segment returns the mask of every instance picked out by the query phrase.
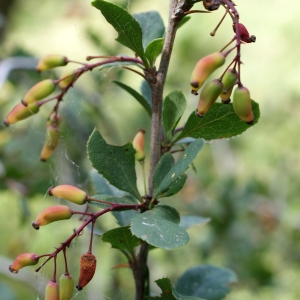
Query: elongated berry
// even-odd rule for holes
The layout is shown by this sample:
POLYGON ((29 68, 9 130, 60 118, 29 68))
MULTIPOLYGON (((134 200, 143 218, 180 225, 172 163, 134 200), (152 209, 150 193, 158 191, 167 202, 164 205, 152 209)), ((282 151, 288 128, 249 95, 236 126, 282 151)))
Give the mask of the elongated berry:
POLYGON ((211 81, 204 86, 200 94, 200 100, 199 98, 198 108, 196 113, 199 117, 203 117, 212 105, 217 99, 223 89, 223 85, 221 81, 217 79, 211 81))
POLYGON ((234 90, 233 97, 233 108, 237 116, 248 124, 250 125, 253 124, 254 120, 254 116, 252 111, 252 107, 250 95, 249 90, 245 87, 238 87, 234 90))
POLYGON ((46 80, 41 81, 32 87, 26 94, 22 102, 25 105, 36 102, 45 98, 51 94, 55 89, 56 85, 54 81, 50 79, 46 79, 46 80))
POLYGON ((66 56, 55 54, 50 54, 40 59, 36 68, 37 71, 42 71, 50 69, 61 66, 65 66, 68 62, 68 60, 66 56))
MULTIPOLYGON (((241 40, 246 43, 252 43, 256 41, 256 37, 253 35, 250 36, 248 31, 244 25, 240 23, 238 25, 239 31, 239 35, 241 40)), ((236 34, 236 23, 233 24, 233 29, 236 34)))
POLYGON ((74 186, 70 185, 57 185, 59 186, 49 188, 48 192, 50 196, 56 196, 54 197, 62 198, 71 202, 81 205, 85 203, 86 203, 87 199, 88 196, 86 192, 74 186))
POLYGON ((80 272, 79 279, 78 283, 76 287, 79 290, 81 290, 90 282, 94 275, 96 268, 96 261, 97 263, 95 256, 91 253, 86 253, 82 255, 80 261, 80 272))
POLYGON ((17 257, 12 264, 12 265, 9 266, 9 270, 13 273, 18 273, 19 270, 24 267, 37 264, 39 260, 39 258, 37 254, 33 253, 23 253, 18 256, 17 257))
POLYGON ((60 300, 59 289, 59 284, 51 280, 46 286, 45 292, 45 296, 44 300, 60 300))
POLYGON ((63 89, 69 86, 75 78, 77 75, 77 73, 73 70, 68 70, 64 72, 63 72, 61 76, 60 77, 59 82, 59 86, 62 90, 63 89))
POLYGON ((35 103, 33 103, 27 106, 24 106, 21 102, 14 107, 6 117, 5 121, 4 119, 4 124, 7 126, 17 123, 17 122, 25 119, 39 112, 39 105, 35 103))
POLYGON ((59 290, 60 300, 69 300, 72 298, 74 286, 74 281, 73 277, 69 274, 62 274, 59 281, 59 290))
POLYGON ((136 151, 135 156, 136 160, 141 161, 143 161, 145 158, 144 143, 144 139, 145 131, 141 129, 140 129, 134 138, 132 143, 134 148, 136 151))
POLYGON ((222 81, 224 88, 224 90, 226 90, 233 86, 237 81, 238 77, 238 74, 236 70, 234 69, 228 69, 225 73, 223 77, 222 76, 222 81))
POLYGON ((198 61, 192 73, 191 80, 192 93, 197 95, 197 92, 202 86, 206 79, 218 68, 223 65, 225 61, 225 57, 223 53, 219 52, 216 52, 211 54, 204 57, 198 61))
POLYGON ((63 220, 70 219, 72 215, 72 211, 71 210, 68 206, 60 205, 56 205, 47 208, 40 212, 36 219, 32 224, 33 227, 38 230, 40 226, 43 226, 53 222, 63 220))
POLYGON ((59 130, 57 126, 50 125, 50 121, 47 126, 45 143, 41 151, 40 158, 41 161, 46 161, 52 154, 56 148, 58 144, 59 140, 59 130))
POLYGON ((216 10, 220 7, 221 1, 219 0, 203 0, 203 4, 206 9, 210 11, 216 10))

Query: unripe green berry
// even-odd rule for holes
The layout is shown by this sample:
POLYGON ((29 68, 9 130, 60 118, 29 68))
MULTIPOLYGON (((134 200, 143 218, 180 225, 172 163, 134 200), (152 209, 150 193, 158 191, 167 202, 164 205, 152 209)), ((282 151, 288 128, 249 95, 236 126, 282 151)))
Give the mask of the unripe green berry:
POLYGON ((13 273, 18 273, 19 270, 24 267, 37 264, 39 260, 39 258, 37 254, 33 253, 23 253, 19 255, 9 267, 9 270, 13 273))
POLYGON ((26 94, 22 102, 25 105, 36 102, 43 99, 51 94, 55 89, 56 85, 54 81, 50 79, 46 79, 46 80, 41 81, 32 87, 26 94))
POLYGON ((70 85, 75 78, 77 74, 74 70, 67 70, 60 76, 59 83, 59 87, 62 89, 64 89, 70 85))
POLYGON ((72 211, 71 210, 68 206, 60 205, 54 205, 56 206, 52 206, 45 209, 37 216, 36 220, 32 224, 33 227, 38 230, 40 226, 43 226, 56 221, 70 219, 72 215, 72 211))
POLYGON ((58 283, 55 282, 51 280, 46 286, 45 293, 45 300, 60 300, 59 291, 59 287, 58 283))
POLYGON ((54 54, 49 54, 41 59, 38 63, 37 67, 36 68, 37 71, 42 71, 50 69, 61 66, 65 66, 68 62, 68 60, 66 56, 54 54))
POLYGON ((81 205, 86 203, 88 197, 86 192, 74 186, 70 185, 59 185, 55 187, 51 187, 48 191, 49 195, 64 199, 77 204, 81 205))
POLYGON ((136 151, 135 156, 136 160, 141 161, 143 161, 145 158, 144 143, 144 139, 145 131, 141 129, 140 129, 136 135, 132 143, 134 148, 136 151))
POLYGON ((73 277, 69 274, 62 274, 59 281, 59 288, 60 300, 69 300, 72 298, 74 286, 74 281, 73 277))
POLYGON ((211 54, 204 57, 198 61, 192 73, 191 80, 192 93, 197 95, 197 92, 202 86, 207 78, 218 68, 223 65, 225 61, 225 57, 223 53, 219 52, 216 52, 211 54))
POLYGON ((238 117, 250 125, 253 124, 254 120, 254 116, 252 110, 252 99, 251 101, 249 90, 245 87, 238 87, 234 90, 233 97, 233 108, 238 117))
POLYGON ((6 117, 5 121, 4 119, 4 123, 7 127, 8 126, 11 124, 17 123, 17 122, 27 118, 39 112, 39 106, 37 103, 33 103, 27 106, 24 106, 21 102, 14 107, 6 117))
POLYGON ((221 102, 224 104, 229 104, 231 101, 230 97, 232 93, 233 87, 232 85, 232 87, 226 90, 223 90, 221 94, 220 93, 221 102))
POLYGON ((196 114, 200 117, 204 117, 204 116, 212 105, 217 99, 223 89, 223 85, 221 81, 217 79, 215 79, 204 86, 200 94, 200 97, 196 114))
POLYGON ((228 69, 225 73, 222 79, 222 82, 224 86, 224 90, 226 90, 230 88, 236 83, 238 78, 238 74, 236 70, 234 69, 228 69))
POLYGON ((58 144, 59 140, 59 131, 58 127, 50 125, 49 126, 50 121, 47 126, 45 143, 41 151, 40 158, 41 161, 46 161, 52 154, 56 148, 58 144))

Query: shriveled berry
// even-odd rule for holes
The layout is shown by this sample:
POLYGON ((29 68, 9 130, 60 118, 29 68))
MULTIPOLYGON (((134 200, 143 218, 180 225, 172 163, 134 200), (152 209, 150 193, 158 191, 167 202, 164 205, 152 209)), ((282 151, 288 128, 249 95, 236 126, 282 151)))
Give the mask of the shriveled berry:
POLYGON ((219 0, 203 0, 203 4, 206 9, 210 11, 216 10, 220 7, 221 3, 221 1, 219 0))
POLYGON ((86 253, 82 255, 80 261, 80 272, 79 279, 78 283, 76 287, 79 290, 81 290, 90 282, 94 275, 96 268, 96 261, 97 263, 95 256, 91 253, 86 253))
MULTIPOLYGON (((253 35, 250 36, 248 31, 244 25, 240 23, 238 25, 239 30, 239 34, 242 41, 246 43, 252 43, 256 41, 256 37, 253 35)), ((233 24, 233 29, 236 34, 236 23, 233 24)))

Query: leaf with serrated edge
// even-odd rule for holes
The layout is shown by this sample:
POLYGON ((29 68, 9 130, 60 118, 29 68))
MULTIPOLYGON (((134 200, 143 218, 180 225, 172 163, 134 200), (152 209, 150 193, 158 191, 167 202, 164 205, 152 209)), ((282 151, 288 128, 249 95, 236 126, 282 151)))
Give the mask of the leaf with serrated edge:
POLYGON ((167 174, 161 182, 160 184, 155 190, 153 197, 157 199, 164 193, 166 193, 170 186, 178 180, 186 171, 190 166, 204 145, 204 140, 202 139, 198 139, 193 142, 188 146, 179 159, 176 163, 167 174))
POLYGON ((202 297, 208 300, 219 300, 224 298, 230 291, 228 285, 232 283, 237 282, 237 278, 235 274, 232 270, 226 268, 222 268, 210 265, 201 265, 190 269, 183 274, 178 280, 176 286, 176 291, 180 293, 180 294, 199 297, 202 297))
POLYGON ((165 31, 165 27, 163 23, 163 21, 160 15, 157 11, 150 11, 141 13, 137 14, 134 14, 133 16, 141 26, 143 35, 143 47, 146 48, 150 42, 156 39, 163 37, 165 31))
POLYGON ((115 4, 101 0, 92 1, 92 5, 101 11, 107 22, 111 24, 119 34, 116 40, 120 43, 134 51, 143 61, 144 63, 148 63, 146 59, 144 54, 144 50, 142 42, 142 30, 139 24, 126 10, 119 6, 115 4))
POLYGON ((256 102, 252 100, 252 108, 254 116, 254 123, 253 125, 249 125, 238 117, 233 110, 232 103, 228 104, 214 103, 212 106, 203 118, 199 118, 193 111, 189 118, 184 128, 184 129, 174 142, 186 137, 198 138, 202 138, 206 140, 229 138, 241 134, 245 131, 250 128, 257 123, 259 119, 260 115, 259 106, 256 102))
POLYGON ((180 90, 176 90, 168 94, 165 99, 163 105, 163 113, 162 111, 163 124, 165 132, 165 136, 166 142, 168 142, 172 139, 173 133, 174 130, 186 108, 186 100, 183 94, 180 90))
POLYGON ((194 297, 184 296, 179 294, 175 289, 169 278, 163 278, 155 281, 162 291, 161 295, 158 297, 151 297, 148 299, 153 300, 157 299, 164 300, 205 300, 203 299, 194 297))
POLYGON ((128 251, 132 254, 135 247, 136 247, 141 243, 141 239, 140 239, 133 235, 132 234, 128 226, 125 227, 119 227, 108 231, 103 234, 102 239, 103 242, 107 242, 111 244, 112 248, 120 249, 121 250, 128 251))
POLYGON ((152 110, 149 104, 145 98, 137 92, 136 91, 136 90, 121 82, 115 80, 111 81, 113 82, 133 96, 145 109, 151 118, 152 112, 152 110))
POLYGON ((161 39, 156 39, 150 42, 145 51, 145 55, 149 61, 150 65, 153 66, 157 57, 161 54, 163 48, 164 40, 163 38, 159 38, 161 39))
POLYGON ((90 160, 93 166, 101 175, 107 179, 109 183, 121 190, 125 191, 131 194, 138 199, 142 199, 138 191, 136 183, 135 160, 135 151, 131 143, 129 143, 123 146, 116 146, 107 144, 103 138, 98 130, 94 129, 94 130, 89 139, 87 144, 88 154, 90 160))
POLYGON ((183 246, 189 241, 189 236, 187 232, 181 227, 177 225, 180 221, 178 212, 174 208, 164 205, 160 205, 155 207, 151 210, 146 211, 133 217, 131 224, 131 232, 138 237, 146 241, 150 244, 157 247, 165 249, 173 249, 178 247, 183 246))

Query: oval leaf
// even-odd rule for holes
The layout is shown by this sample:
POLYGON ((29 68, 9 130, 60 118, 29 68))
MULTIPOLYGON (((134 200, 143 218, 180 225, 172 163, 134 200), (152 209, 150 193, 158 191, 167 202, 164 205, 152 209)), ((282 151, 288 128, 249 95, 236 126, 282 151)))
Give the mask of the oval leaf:
POLYGON ((164 39, 162 38, 158 39, 156 39, 150 42, 145 51, 145 54, 151 66, 153 66, 157 57, 161 54, 163 47, 164 43, 164 39))
POLYGON ((136 183, 135 160, 135 151, 131 143, 129 143, 123 146, 116 146, 107 144, 101 135, 99 131, 95 129, 89 138, 87 146, 88 150, 88 155, 91 162, 93 166, 103 177, 107 179, 109 183, 121 190, 125 191, 131 194, 138 199, 142 199, 138 191, 136 183))
POLYGON ((164 142, 169 142, 172 138, 174 130, 186 108, 186 100, 183 94, 180 90, 175 90, 166 96, 166 97, 163 104, 163 111, 162 115, 163 121, 163 126, 165 131, 166 141, 164 142))
POLYGON ((195 115, 195 112, 192 112, 186 124, 184 129, 174 142, 174 143, 183 138, 187 137, 198 138, 202 138, 206 140, 229 138, 240 134, 250 128, 258 122, 260 115, 259 106, 256 102, 252 100, 252 108, 255 119, 253 125, 249 125, 238 117, 233 110, 232 104, 214 103, 212 106, 202 119, 195 115))
POLYGON ((168 191, 169 188, 179 180, 183 177, 186 171, 190 166, 204 145, 204 140, 202 139, 198 139, 193 142, 188 146, 179 159, 176 163, 166 175, 158 187, 154 190, 153 197, 157 199, 164 196, 168 191))
POLYGON ((142 40, 143 37, 142 30, 139 24, 126 10, 119 6, 115 4, 106 1, 100 0, 92 1, 92 5, 101 11, 101 12, 109 24, 110 23, 115 29, 119 35, 116 40, 120 43, 134 51, 142 60, 147 66, 148 63, 144 54, 144 50, 142 40))
POLYGON ((178 212, 174 208, 167 206, 160 205, 153 208, 153 209, 137 215, 133 217, 131 224, 131 232, 138 237, 146 241, 150 244, 157 247, 165 249, 173 249, 185 245, 189 240, 189 236, 187 232, 181 227, 177 225, 180 219, 178 212))
POLYGON ((121 82, 115 80, 111 81, 113 82, 133 96, 145 109, 151 118, 152 113, 152 109, 147 100, 135 90, 127 85, 121 82))
POLYGON ((224 298, 230 291, 228 285, 237 281, 237 278, 235 274, 232 270, 226 268, 222 268, 210 265, 201 265, 190 269, 183 274, 178 280, 176 286, 176 291, 183 295, 201 297, 208 300, 219 300, 224 298))

